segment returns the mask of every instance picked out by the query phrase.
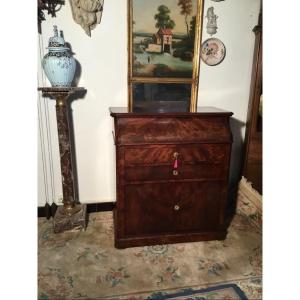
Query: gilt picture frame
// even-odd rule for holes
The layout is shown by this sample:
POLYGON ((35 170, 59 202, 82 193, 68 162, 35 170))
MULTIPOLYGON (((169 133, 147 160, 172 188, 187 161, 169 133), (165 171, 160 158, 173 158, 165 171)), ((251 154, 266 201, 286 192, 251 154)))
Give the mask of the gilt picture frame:
POLYGON ((165 104, 163 99, 170 99, 176 90, 178 95, 182 93, 183 97, 181 105, 177 100, 172 102, 179 104, 178 107, 185 107, 184 109, 192 112, 196 110, 198 89, 201 39, 203 16, 203 0, 128 0, 128 107, 132 112, 136 106, 135 95, 141 95, 141 92, 145 93, 145 102, 149 98, 157 97, 157 105, 165 105, 166 108, 176 111, 176 107, 171 109, 171 101, 165 104), (186 91, 189 84, 190 86, 190 92, 186 91))

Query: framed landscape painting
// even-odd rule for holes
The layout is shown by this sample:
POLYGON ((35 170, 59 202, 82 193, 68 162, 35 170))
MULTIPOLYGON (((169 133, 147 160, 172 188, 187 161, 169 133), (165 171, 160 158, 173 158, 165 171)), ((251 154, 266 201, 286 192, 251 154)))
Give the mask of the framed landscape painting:
POLYGON ((200 46, 203 4, 201 0, 128 0, 129 67, 129 107, 134 110, 138 108, 141 109, 157 111, 177 111, 193 111, 196 107, 200 55, 199 50, 200 46), (177 91, 176 97, 172 98, 175 94, 174 91, 177 91))

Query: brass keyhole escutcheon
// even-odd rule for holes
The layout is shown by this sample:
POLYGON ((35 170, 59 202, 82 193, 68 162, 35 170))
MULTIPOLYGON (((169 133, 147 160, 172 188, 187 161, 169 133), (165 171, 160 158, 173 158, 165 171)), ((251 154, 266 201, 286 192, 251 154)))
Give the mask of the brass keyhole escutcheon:
POLYGON ((176 176, 178 175, 178 171, 177 170, 173 170, 173 175, 176 176))
POLYGON ((174 208, 175 211, 177 211, 181 208, 177 205, 175 205, 174 208))

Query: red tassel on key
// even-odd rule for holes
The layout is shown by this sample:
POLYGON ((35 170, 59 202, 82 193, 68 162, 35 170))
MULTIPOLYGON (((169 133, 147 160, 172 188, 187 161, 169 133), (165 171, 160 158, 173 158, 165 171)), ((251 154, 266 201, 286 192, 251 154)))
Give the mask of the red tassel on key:
POLYGON ((173 169, 177 169, 178 168, 178 164, 177 157, 174 162, 174 164, 173 169))

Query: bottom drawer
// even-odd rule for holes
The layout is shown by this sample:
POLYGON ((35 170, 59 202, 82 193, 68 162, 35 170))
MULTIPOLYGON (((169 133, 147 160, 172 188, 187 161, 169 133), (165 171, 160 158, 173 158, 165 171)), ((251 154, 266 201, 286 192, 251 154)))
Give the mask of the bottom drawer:
POLYGON ((180 183, 174 182, 172 183, 157 183, 137 184, 125 186, 125 198, 124 206, 122 210, 124 213, 119 212, 117 216, 123 219, 125 237, 151 235, 160 235, 170 233, 211 231, 216 230, 223 225, 223 215, 224 211, 223 206, 225 193, 224 182, 190 182, 180 183))

